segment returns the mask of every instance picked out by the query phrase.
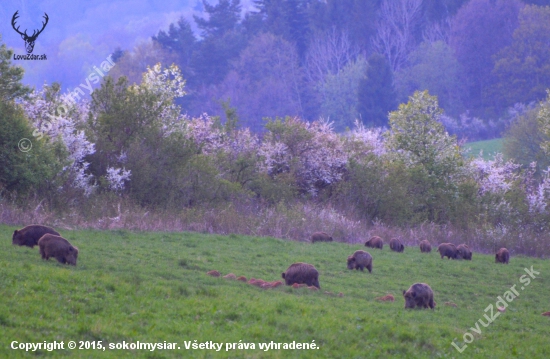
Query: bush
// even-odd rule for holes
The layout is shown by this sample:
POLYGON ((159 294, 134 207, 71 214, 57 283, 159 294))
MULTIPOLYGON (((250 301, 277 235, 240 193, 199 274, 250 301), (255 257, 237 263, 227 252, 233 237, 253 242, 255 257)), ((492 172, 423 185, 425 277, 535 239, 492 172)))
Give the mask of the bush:
POLYGON ((0 192, 22 195, 32 192, 42 195, 47 195, 51 198, 55 196, 55 187, 53 183, 55 176, 62 167, 62 163, 57 159, 64 156, 58 143, 47 144, 45 140, 39 140, 33 137, 33 130, 24 115, 22 110, 15 105, 8 103, 0 102, 0 158, 0 192), (31 146, 27 152, 24 146, 31 146), (24 139, 30 142, 19 142, 24 139))

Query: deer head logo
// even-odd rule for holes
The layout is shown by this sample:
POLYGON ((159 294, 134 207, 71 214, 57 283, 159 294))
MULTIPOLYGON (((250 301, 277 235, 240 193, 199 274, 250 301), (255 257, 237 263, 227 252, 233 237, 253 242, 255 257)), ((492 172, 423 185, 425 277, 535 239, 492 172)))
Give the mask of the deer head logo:
POLYGON ((18 11, 12 16, 12 26, 15 31, 20 34, 23 39, 25 43, 26 50, 28 54, 31 54, 33 50, 35 42, 39 34, 43 31, 47 24, 49 19, 47 14, 45 13, 44 17, 45 21, 43 24, 42 29, 38 30, 34 30, 32 35, 30 37, 27 33, 27 29, 23 33, 19 31, 19 25, 16 29, 16 20, 19 16, 18 15, 18 11))

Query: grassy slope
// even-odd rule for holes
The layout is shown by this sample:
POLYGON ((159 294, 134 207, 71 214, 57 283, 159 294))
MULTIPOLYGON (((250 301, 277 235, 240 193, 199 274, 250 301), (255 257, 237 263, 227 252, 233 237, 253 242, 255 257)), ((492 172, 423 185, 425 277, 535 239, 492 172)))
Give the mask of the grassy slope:
POLYGON ((13 339, 21 342, 102 340, 104 344, 122 342, 178 342, 182 350, 153 352, 124 350, 67 350, 35 353, 47 357, 119 358, 124 357, 162 358, 366 358, 396 357, 401 358, 471 358, 549 358, 550 318, 541 316, 542 312, 550 310, 549 261, 513 256, 509 265, 496 265, 493 256, 474 254, 473 262, 441 260, 436 252, 421 254, 417 248, 406 247, 404 254, 390 252, 388 245, 382 250, 368 249, 374 258, 372 274, 346 270, 345 258, 361 247, 337 243, 306 244, 273 239, 236 236, 216 236, 191 233, 143 233, 86 231, 62 232, 81 251, 77 267, 64 266, 54 261, 41 261, 37 248, 11 246, 12 227, 0 226, 0 337, 0 358, 33 357, 8 348, 13 339), (321 292, 285 287, 265 291, 241 282, 209 277, 204 273, 211 269, 269 280, 278 280, 282 271, 297 260, 314 264, 320 272, 321 292), (518 281, 525 269, 532 266, 542 273, 509 306, 507 311, 488 327, 460 354, 449 344, 453 338, 460 338, 483 315, 486 307, 518 281), (204 350, 185 351, 184 340, 228 342, 314 342, 322 347, 317 350, 279 350, 264 352, 259 349, 215 352, 204 350), (404 302, 400 292, 415 282, 427 282, 435 290, 436 310, 403 310, 404 302), (392 293, 396 298, 395 303, 379 303, 374 298, 392 293), (344 298, 326 295, 323 291, 344 292, 344 298), (448 300, 456 303, 458 308, 444 306, 448 300))
POLYGON ((475 157, 479 155, 480 151, 483 151, 483 157, 486 161, 492 159, 497 152, 502 152, 503 148, 503 139, 501 138, 496 139, 481 141, 471 142, 464 144, 464 147, 470 149, 469 155, 475 157))

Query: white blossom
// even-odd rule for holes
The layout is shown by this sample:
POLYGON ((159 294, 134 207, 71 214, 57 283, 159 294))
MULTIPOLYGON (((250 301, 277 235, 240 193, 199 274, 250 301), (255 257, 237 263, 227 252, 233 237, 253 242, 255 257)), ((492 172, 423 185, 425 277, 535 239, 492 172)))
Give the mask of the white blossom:
POLYGON ((535 214, 546 214, 547 210, 548 202, 550 198, 550 167, 543 171, 543 176, 540 182, 535 182, 533 179, 536 168, 536 162, 532 162, 525 174, 527 184, 525 189, 527 202, 529 206, 529 212, 535 214))
POLYGON ((513 182, 519 178, 517 171, 521 166, 510 161, 505 162, 503 159, 502 154, 498 153, 493 160, 485 160, 479 156, 470 162, 470 168, 471 174, 480 187, 480 194, 482 195, 486 193, 503 194, 509 191, 512 186, 513 182))
POLYGON ((258 154, 262 159, 258 166, 259 170, 272 176, 281 173, 288 172, 293 168, 298 186, 303 190, 315 196, 322 187, 332 184, 341 180, 347 163, 347 157, 344 150, 342 138, 333 131, 331 122, 321 120, 310 122, 306 122, 299 119, 287 117, 282 124, 286 129, 286 133, 282 137, 270 132, 265 135, 258 154), (300 135, 304 137, 297 138, 293 135, 300 135))
POLYGON ((46 97, 46 86, 40 91, 31 93, 28 100, 22 101, 22 107, 32 124, 37 129, 32 133, 39 139, 45 136, 53 141, 60 140, 67 149, 69 165, 65 166, 62 171, 72 179, 72 186, 82 189, 86 195, 90 195, 94 189, 93 176, 87 172, 89 165, 84 159, 95 152, 94 144, 87 139, 83 129, 89 109, 88 101, 75 102, 58 95, 48 101, 46 97))
POLYGON ((107 170, 106 178, 109 184, 110 189, 116 191, 120 191, 124 189, 125 185, 125 181, 130 181, 131 171, 119 168, 108 167, 107 170))
POLYGON ((383 134, 385 130, 382 128, 366 128, 361 121, 355 120, 355 126, 353 130, 347 133, 346 144, 346 151, 350 157, 363 156, 372 153, 378 156, 384 155, 387 151, 385 146, 383 134))
POLYGON ((181 108, 173 102, 176 99, 186 95, 185 86, 186 82, 182 77, 180 69, 174 64, 164 70, 159 62, 152 67, 148 67, 146 72, 143 75, 141 84, 131 86, 130 89, 137 92, 144 91, 149 91, 159 97, 156 105, 161 111, 158 119, 162 127, 163 132, 165 136, 177 131, 184 131, 184 117, 181 113, 181 108))

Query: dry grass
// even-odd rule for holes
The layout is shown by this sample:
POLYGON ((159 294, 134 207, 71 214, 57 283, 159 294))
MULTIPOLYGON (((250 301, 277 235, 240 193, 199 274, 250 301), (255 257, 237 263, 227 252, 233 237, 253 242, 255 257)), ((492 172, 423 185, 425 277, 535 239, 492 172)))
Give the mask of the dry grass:
POLYGON ((70 230, 79 229, 149 231, 153 232, 164 231, 174 232, 187 231, 203 233, 252 235, 253 236, 267 236, 296 241, 308 241, 313 232, 322 231, 329 233, 335 241, 353 244, 362 243, 372 236, 381 236, 387 245, 392 237, 398 238, 407 246, 418 246, 420 241, 427 239, 435 249, 439 243, 448 242, 456 244, 467 243, 475 252, 494 253, 501 247, 507 247, 513 254, 523 254, 540 257, 550 257, 550 238, 548 234, 535 233, 528 228, 514 229, 503 227, 480 229, 459 230, 449 225, 440 225, 428 223, 408 228, 391 227, 380 222, 370 223, 353 218, 353 214, 342 213, 330 206, 298 203, 291 205, 280 205, 271 207, 248 203, 244 204, 235 203, 215 208, 189 208, 178 212, 162 211, 151 211, 121 199, 114 203, 97 203, 85 208, 87 213, 80 213, 76 211, 60 214, 50 211, 40 201, 24 208, 8 203, 0 203, 0 223, 17 226, 22 226, 34 223, 70 230))

